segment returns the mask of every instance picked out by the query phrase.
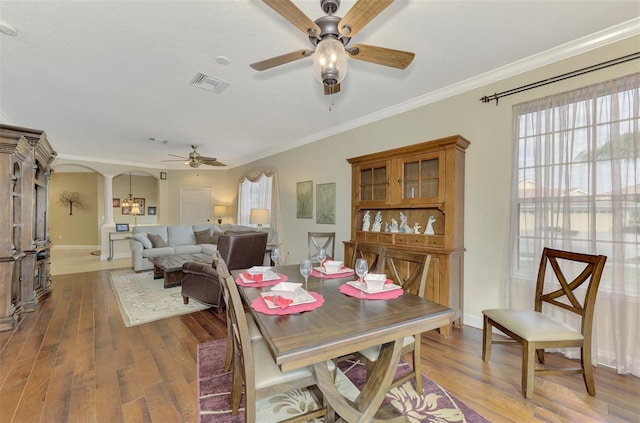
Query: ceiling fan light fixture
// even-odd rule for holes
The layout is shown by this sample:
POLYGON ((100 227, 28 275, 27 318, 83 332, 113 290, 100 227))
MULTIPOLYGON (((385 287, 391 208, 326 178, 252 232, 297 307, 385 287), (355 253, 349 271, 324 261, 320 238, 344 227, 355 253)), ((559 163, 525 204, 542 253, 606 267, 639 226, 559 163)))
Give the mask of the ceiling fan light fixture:
POLYGON ((348 58, 343 45, 340 41, 334 38, 327 38, 320 41, 317 46, 313 58, 313 71, 315 78, 325 86, 333 86, 338 84, 343 80, 346 75, 348 66, 347 65, 348 58))

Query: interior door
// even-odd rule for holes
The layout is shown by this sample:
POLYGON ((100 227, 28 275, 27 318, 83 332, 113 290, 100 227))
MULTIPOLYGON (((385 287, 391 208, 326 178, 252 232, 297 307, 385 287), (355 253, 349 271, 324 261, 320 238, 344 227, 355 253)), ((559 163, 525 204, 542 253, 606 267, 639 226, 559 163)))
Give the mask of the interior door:
POLYGON ((180 224, 187 225, 206 223, 210 221, 212 216, 212 188, 180 188, 180 224))

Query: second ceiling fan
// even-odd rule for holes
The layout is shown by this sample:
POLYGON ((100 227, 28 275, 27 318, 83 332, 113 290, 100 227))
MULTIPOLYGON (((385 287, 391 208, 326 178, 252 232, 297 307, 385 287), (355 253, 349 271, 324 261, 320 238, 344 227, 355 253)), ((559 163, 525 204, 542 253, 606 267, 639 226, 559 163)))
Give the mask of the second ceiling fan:
POLYGON ((348 45, 352 37, 395 0, 358 0, 342 19, 335 15, 340 5, 340 0, 320 0, 320 6, 327 15, 321 17, 314 21, 309 18, 294 4, 289 0, 261 0, 308 36, 315 49, 303 49, 251 64, 252 69, 263 71, 284 64, 308 57, 313 56, 314 75, 323 85, 326 96, 340 91, 340 82, 344 79, 347 69, 347 55, 354 59, 404 70, 415 58, 415 53, 363 44, 348 45))

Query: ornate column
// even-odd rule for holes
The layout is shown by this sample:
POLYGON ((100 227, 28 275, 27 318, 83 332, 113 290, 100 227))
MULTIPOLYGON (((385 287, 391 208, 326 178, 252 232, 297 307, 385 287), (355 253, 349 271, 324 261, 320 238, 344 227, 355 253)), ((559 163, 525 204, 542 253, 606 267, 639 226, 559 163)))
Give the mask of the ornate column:
POLYGON ((114 225, 113 214, 113 202, 112 204, 113 196, 113 175, 104 174, 104 218, 103 225, 114 225))

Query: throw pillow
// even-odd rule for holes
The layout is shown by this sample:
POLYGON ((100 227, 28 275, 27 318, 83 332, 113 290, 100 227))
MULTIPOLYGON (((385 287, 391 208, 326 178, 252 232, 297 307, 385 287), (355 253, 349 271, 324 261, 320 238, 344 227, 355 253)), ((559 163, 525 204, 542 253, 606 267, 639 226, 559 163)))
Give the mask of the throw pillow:
POLYGON ((219 236, 223 234, 222 232, 215 232, 210 238, 209 243, 213 244, 217 244, 218 242, 219 236))
POLYGON ((143 233, 135 233, 132 238, 137 241, 141 243, 145 249, 149 249, 153 247, 151 242, 147 236, 143 233))
POLYGON ((153 248, 156 248, 167 247, 167 245, 163 238, 160 235, 150 234, 151 233, 147 234, 150 241, 151 241, 153 248))
POLYGON ((195 231, 194 233, 197 245, 198 244, 209 244, 210 242, 210 234, 209 230, 204 230, 202 231, 195 231))

